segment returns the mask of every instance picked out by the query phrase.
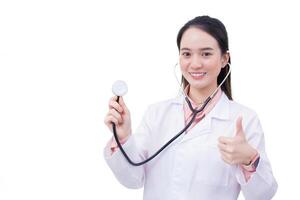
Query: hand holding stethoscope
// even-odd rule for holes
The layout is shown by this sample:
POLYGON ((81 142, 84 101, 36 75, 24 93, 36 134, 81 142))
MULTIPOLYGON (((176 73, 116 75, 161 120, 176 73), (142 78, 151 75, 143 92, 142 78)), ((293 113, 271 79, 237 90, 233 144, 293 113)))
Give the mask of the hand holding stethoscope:
POLYGON ((114 134, 117 143, 120 148, 121 145, 119 144, 125 142, 131 133, 132 132, 131 125, 131 119, 129 110, 125 104, 125 103, 122 97, 123 96, 127 93, 128 89, 126 83, 123 81, 117 81, 113 84, 112 91, 116 96, 112 97, 109 102, 109 111, 105 117, 104 122, 110 129, 114 134))
POLYGON ((131 119, 129 110, 125 104, 121 94, 120 97, 119 96, 115 96, 110 99, 109 104, 109 110, 104 120, 105 123, 110 129, 113 132, 112 122, 116 125, 116 129, 118 133, 118 137, 121 143, 125 142, 127 138, 128 138, 132 131, 131 126, 131 119), (119 97, 119 102, 116 101, 119 97))

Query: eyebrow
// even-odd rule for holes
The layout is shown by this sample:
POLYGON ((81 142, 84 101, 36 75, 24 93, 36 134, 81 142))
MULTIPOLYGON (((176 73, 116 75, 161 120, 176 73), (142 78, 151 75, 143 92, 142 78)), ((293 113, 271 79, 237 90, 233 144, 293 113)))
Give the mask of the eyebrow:
MULTIPOLYGON (((215 50, 213 48, 209 47, 206 47, 198 49, 202 51, 209 50, 215 50)), ((186 48, 181 48, 180 51, 186 50, 190 51, 192 49, 186 48)))

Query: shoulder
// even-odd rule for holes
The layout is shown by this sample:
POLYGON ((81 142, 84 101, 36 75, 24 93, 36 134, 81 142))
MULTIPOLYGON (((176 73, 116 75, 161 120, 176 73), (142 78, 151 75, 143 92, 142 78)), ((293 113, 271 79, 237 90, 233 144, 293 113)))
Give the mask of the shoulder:
POLYGON ((254 109, 242 104, 237 102, 238 101, 232 100, 228 100, 229 103, 228 104, 230 109, 232 113, 233 114, 238 112, 248 116, 257 116, 257 114, 255 110, 254 109))
POLYGON ((216 105, 211 115, 216 118, 224 119, 232 121, 236 121, 237 117, 242 117, 243 119, 243 123, 247 124, 251 124, 254 121, 258 121, 258 117, 256 111, 253 109, 238 102, 234 100, 229 100, 225 94, 223 92, 221 99, 216 105))
MULTIPOLYGON (((229 100, 230 113, 231 117, 234 121, 239 117, 241 116, 243 120, 243 125, 246 130, 255 128, 256 129, 262 129, 261 125, 260 120, 257 113, 254 109, 244 105, 235 101, 229 100)), ((260 130, 259 132, 261 132, 260 130)))
POLYGON ((215 106, 210 115, 213 117, 221 119, 230 120, 235 120, 240 116, 242 116, 244 118, 252 118, 257 115, 255 111, 252 109, 233 100, 229 100, 227 96, 223 93, 220 100, 218 102, 215 106))

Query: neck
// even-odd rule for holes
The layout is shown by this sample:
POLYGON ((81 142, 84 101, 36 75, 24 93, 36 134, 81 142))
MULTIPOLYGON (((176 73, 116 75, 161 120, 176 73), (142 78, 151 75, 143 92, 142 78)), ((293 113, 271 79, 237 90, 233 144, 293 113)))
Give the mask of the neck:
POLYGON ((206 99, 216 90, 217 86, 218 85, 215 85, 209 88, 201 89, 194 88, 190 86, 189 92, 189 96, 192 100, 192 101, 198 105, 203 104, 206 99))

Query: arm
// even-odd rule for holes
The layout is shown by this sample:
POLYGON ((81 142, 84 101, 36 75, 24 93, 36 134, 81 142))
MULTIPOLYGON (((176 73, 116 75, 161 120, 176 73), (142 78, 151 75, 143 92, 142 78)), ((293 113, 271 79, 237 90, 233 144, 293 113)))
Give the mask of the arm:
MULTIPOLYGON (((144 165, 140 166, 133 166, 126 160, 121 151, 117 148, 113 137, 108 143, 104 149, 104 157, 108 165, 111 169, 115 176, 122 185, 129 188, 139 188, 143 187, 144 183, 145 175, 145 169, 144 165)), ((145 160, 147 157, 147 144, 148 138, 150 134, 150 129, 148 125, 147 125, 149 114, 147 111, 142 121, 135 134, 131 135, 125 140, 121 141, 123 148, 128 155, 131 160, 135 162, 139 162, 145 160)))
POLYGON ((277 183, 273 175, 270 163, 267 156, 265 149, 265 143, 263 131, 259 120, 256 114, 249 122, 246 126, 245 131, 247 138, 249 144, 255 149, 256 149, 260 157, 259 162, 255 171, 251 175, 248 181, 246 181, 242 168, 239 166, 236 171, 236 176, 237 180, 241 186, 241 189, 244 195, 245 199, 254 200, 260 200, 262 199, 267 200, 272 198, 275 194, 277 190, 277 183))

